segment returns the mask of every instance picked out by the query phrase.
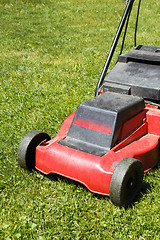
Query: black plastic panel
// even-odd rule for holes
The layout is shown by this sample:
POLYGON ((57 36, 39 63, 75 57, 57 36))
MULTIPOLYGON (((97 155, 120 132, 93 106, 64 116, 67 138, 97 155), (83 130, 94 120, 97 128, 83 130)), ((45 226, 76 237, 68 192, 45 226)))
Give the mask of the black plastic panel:
POLYGON ((121 127, 125 121, 129 120, 134 116, 143 111, 144 107, 144 101, 142 98, 121 94, 114 93, 108 92, 80 104, 77 110, 66 139, 60 141, 59 143, 63 145, 89 153, 100 156, 104 155, 108 151, 113 147, 118 137, 121 127))
POLYGON ((103 88, 104 86, 104 92, 110 91, 125 93, 133 95, 142 97, 148 100, 160 102, 160 48, 156 47, 142 46, 140 45, 133 50, 125 54, 120 56, 116 65, 107 76, 104 83, 103 88), (123 92, 122 90, 127 88, 128 86, 128 91, 123 92), (112 90, 111 87, 109 87, 112 86, 112 90))

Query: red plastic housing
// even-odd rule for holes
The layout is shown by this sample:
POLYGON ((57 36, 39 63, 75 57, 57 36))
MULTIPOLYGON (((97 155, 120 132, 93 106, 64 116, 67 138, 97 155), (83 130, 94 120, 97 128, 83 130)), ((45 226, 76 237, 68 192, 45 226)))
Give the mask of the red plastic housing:
MULTIPOLYGON (((75 112, 70 115, 63 123, 57 136, 48 142, 42 142, 36 149, 36 169, 44 173, 44 174, 55 173, 77 181, 85 185, 90 191, 105 195, 109 195, 109 188, 112 175, 115 169, 115 165, 123 159, 127 157, 139 159, 143 164, 145 172, 154 167, 158 162, 160 155, 160 109, 155 109, 147 105, 144 111, 134 117, 124 124, 122 128, 120 143, 115 146, 103 156, 98 156, 61 145, 58 142, 66 137, 75 114, 75 112), (143 123, 140 123, 143 116, 143 123), (140 126, 137 129, 136 126, 140 126)), ((96 124, 90 127, 96 128, 96 124)), ((82 124, 84 123, 78 122, 76 124, 82 124)), ((99 131, 99 125, 96 131, 99 131)))

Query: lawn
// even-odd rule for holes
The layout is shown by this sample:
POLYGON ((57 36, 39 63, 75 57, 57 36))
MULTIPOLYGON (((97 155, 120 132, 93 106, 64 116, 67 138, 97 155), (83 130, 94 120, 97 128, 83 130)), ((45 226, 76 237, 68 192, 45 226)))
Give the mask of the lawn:
MULTIPOLYGON (((143 187, 140 196, 132 206, 126 210, 113 205, 108 197, 99 196, 90 192, 82 185, 59 176, 47 177, 36 171, 30 172, 21 169, 16 159, 18 146, 23 136, 30 131, 34 129, 46 131, 52 138, 57 134, 64 119, 77 108, 78 104, 94 96, 95 88, 119 23, 127 2, 114 0, 67 0, 63 1, 47 0, 0 0, 0 7, 0 92, 1 153, 0 158, 0 239, 109 239, 160 239, 160 164, 145 175, 143 187)), ((160 12, 160 1, 144 0, 141 7, 137 43, 154 46, 160 46, 160 30, 159 26, 160 12)), ((133 49, 134 26, 138 1, 136 1, 131 17, 127 39, 124 48, 124 52, 133 49)), ((120 43, 111 64, 111 69, 114 65, 120 50, 120 43)))

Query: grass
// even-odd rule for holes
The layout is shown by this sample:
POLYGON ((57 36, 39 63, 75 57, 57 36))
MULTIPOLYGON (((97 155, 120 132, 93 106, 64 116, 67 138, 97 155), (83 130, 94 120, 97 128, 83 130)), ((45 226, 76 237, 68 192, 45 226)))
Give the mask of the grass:
MULTIPOLYGON (((159 191, 160 187, 160 170, 159 166, 145 175, 143 188, 141 194, 133 206, 125 210, 114 206, 108 197, 103 197, 89 192, 85 187, 70 180, 57 176, 47 177, 35 171, 31 173, 20 168, 16 159, 18 145, 25 134, 34 129, 43 130, 53 137, 57 134, 64 119, 77 108, 78 104, 94 96, 94 91, 115 33, 126 3, 122 1, 110 0, 106 1, 102 0, 76 0, 57 1, 51 0, 30 0, 0 0, 0 14, 1 18, 0 25, 0 103, 1 144, 0 165, 0 239, 6 239, 146 239, 160 239, 160 221, 159 217, 160 207, 159 191)), ((142 3, 137 43, 139 44, 159 46, 159 37, 160 33, 158 24, 159 16, 160 2, 147 0, 142 3)), ((133 48, 133 35, 136 7, 134 7, 131 18, 130 25, 124 52, 133 48)), ((120 43, 111 65, 113 67, 117 58, 120 47, 120 43)))

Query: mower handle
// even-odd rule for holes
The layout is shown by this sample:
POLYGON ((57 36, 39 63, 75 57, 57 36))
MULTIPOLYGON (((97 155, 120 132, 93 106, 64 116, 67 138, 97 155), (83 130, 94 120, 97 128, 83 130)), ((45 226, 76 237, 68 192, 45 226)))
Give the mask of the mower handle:
POLYGON ((95 92, 95 96, 97 96, 100 92, 101 87, 103 83, 105 77, 111 61, 115 50, 119 39, 125 23, 128 15, 129 13, 132 9, 133 4, 135 0, 124 0, 127 1, 127 5, 126 7, 120 23, 117 31, 113 42, 109 53, 106 61, 102 71, 101 74, 101 75, 97 84, 95 92))

